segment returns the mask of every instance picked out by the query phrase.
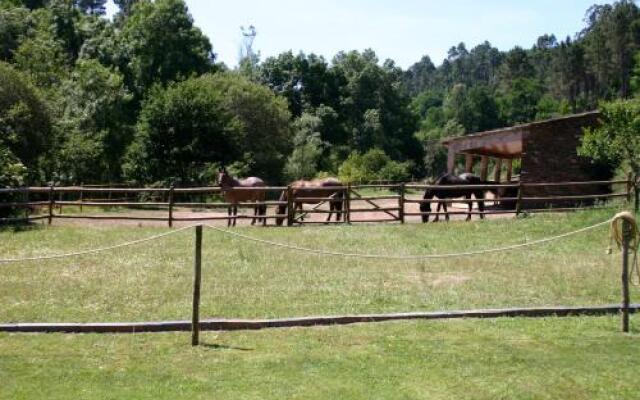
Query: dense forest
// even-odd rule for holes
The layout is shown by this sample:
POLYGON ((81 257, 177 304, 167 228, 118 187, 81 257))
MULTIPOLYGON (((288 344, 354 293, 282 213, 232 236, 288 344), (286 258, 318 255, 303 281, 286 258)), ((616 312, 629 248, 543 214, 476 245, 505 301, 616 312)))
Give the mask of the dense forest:
MULTIPOLYGON (((631 98, 640 84, 640 12, 634 1, 620 0, 611 5, 595 5, 586 11, 584 29, 572 37, 558 38, 551 34, 542 34, 529 49, 517 47, 505 52, 486 42, 470 49, 463 43, 453 46, 439 66, 426 56, 404 71, 391 60, 381 61, 372 50, 339 52, 330 61, 318 55, 287 52, 264 60, 249 52, 234 70, 216 60, 215 38, 208 38, 195 26, 184 0, 116 0, 119 11, 111 20, 105 17, 105 0, 0 0, 0 186, 49 183, 62 184, 124 182, 148 185, 178 185, 213 184, 216 169, 224 164, 236 174, 260 176, 274 185, 288 180, 332 174, 351 181, 431 176, 442 172, 444 159, 439 140, 443 138, 598 108, 601 103, 631 98)), ((596 137, 591 153, 614 159, 611 154, 598 150, 596 137)))

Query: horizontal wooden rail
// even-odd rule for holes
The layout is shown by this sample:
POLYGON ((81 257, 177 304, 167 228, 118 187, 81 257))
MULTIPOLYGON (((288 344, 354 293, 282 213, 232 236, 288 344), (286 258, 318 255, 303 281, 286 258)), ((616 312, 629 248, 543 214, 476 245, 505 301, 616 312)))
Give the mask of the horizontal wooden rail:
POLYGON ((397 195, 393 195, 391 196, 380 196, 364 197, 366 196, 360 197, 355 197, 351 198, 351 202, 360 201, 372 201, 393 200, 397 200, 401 198, 401 196, 397 195))
POLYGON ((57 205, 78 206, 97 207, 144 207, 142 206, 151 207, 168 207, 170 203, 164 202, 110 202, 106 201, 102 202, 86 201, 55 201, 54 204, 57 205))
POLYGON ((327 214, 332 213, 345 214, 349 211, 345 210, 334 211, 322 209, 306 209, 302 211, 302 212, 306 214, 327 214))
POLYGON ((626 184, 630 181, 626 180, 613 180, 611 181, 596 181, 574 182, 553 182, 545 183, 543 182, 525 183, 522 184, 523 187, 542 187, 565 186, 574 186, 605 185, 622 184, 626 184))
POLYGON ((481 185, 407 185, 405 189, 420 189, 427 190, 425 189, 440 190, 449 190, 470 189, 489 190, 493 189, 508 188, 518 188, 518 184, 485 184, 481 185))
POLYGON ((253 202, 231 203, 214 203, 192 202, 175 202, 172 204, 176 207, 209 208, 225 208, 234 206, 241 207, 269 206, 276 206, 287 205, 287 201, 266 201, 262 202, 253 202))
POLYGON ((0 203, 0 208, 25 208, 42 206, 46 206, 50 203, 47 201, 41 201, 39 202, 16 202, 0 203))
POLYGON ((268 220, 271 219, 286 219, 287 215, 281 215, 278 214, 274 215, 266 215, 258 216, 247 215, 227 216, 212 216, 190 217, 173 217, 172 220, 175 221, 180 221, 184 222, 189 221, 213 221, 222 220, 220 221, 235 220, 233 219, 239 220, 260 219, 264 218, 268 220))
MULTIPOLYGON (((597 306, 560 306, 520 308, 463 310, 376 314, 321 316, 274 319, 218 319, 200 320, 199 325, 200 330, 207 331, 230 331, 323 326, 414 320, 431 320, 473 318, 506 318, 523 317, 527 318, 546 317, 593 316, 619 314, 622 308, 620 304, 597 306)), ((192 321, 161 321, 159 322, 89 323, 12 323, 0 324, 0 332, 25 333, 71 333, 75 334, 94 333, 122 334, 141 333, 191 331, 192 321)), ((636 314, 640 309, 640 304, 632 304, 629 311, 636 314)))
MULTIPOLYGON (((428 204, 435 203, 433 204, 448 203, 475 203, 479 200, 475 199, 468 199, 460 198, 448 199, 429 199, 428 200, 422 199, 406 199, 404 203, 419 204, 428 204)), ((488 198, 480 200, 481 201, 493 203, 500 202, 513 201, 517 201, 519 198, 488 198)))
POLYGON ((352 213, 377 212, 398 211, 402 210, 398 207, 389 207, 387 208, 357 208, 348 210, 352 213))
POLYGON ((469 212, 465 211, 451 211, 447 213, 443 212, 425 212, 405 213, 405 216, 435 216, 458 215, 469 215, 467 214, 476 215, 488 215, 511 214, 515 214, 515 210, 489 210, 487 211, 473 211, 469 212))
POLYGON ((384 219, 380 218, 382 219, 367 219, 361 220, 355 219, 351 219, 350 223, 381 223, 396 222, 400 222, 400 218, 388 218, 384 219))
POLYGON ((573 200, 584 200, 603 199, 623 197, 627 197, 629 195, 626 193, 612 193, 614 194, 591 195, 554 196, 538 197, 522 197, 521 201, 550 201, 573 200))
POLYGON ((121 215, 116 214, 112 215, 98 215, 76 214, 54 214, 52 218, 61 219, 76 219, 99 220, 128 220, 151 221, 168 221, 168 217, 139 216, 135 216, 121 215))
POLYGON ((403 185, 397 184, 365 184, 361 185, 352 185, 350 188, 358 190, 356 189, 375 188, 373 189, 378 188, 384 189, 393 188, 398 189, 403 185))

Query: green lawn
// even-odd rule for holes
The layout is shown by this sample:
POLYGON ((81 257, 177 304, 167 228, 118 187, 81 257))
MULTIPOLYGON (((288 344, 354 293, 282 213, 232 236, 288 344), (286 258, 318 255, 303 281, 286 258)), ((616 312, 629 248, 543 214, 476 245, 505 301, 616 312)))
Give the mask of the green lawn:
MULTIPOLYGON (((617 317, 581 318, 515 319, 388 323, 374 325, 204 334, 205 347, 191 349, 188 334, 110 335, 0 335, 0 398, 238 398, 636 398, 640 385, 634 377, 640 341, 637 317, 632 319, 635 334, 622 335, 617 317)), ((278 317, 329 314, 445 310, 491 307, 600 304, 620 302, 620 254, 607 255, 608 230, 604 227, 557 242, 514 252, 449 260, 401 261, 345 259, 305 255, 246 242, 205 229, 201 317, 278 317)), ((192 277, 193 234, 190 230, 147 244, 102 254, 42 262, 0 265, 0 322, 28 322, 139 321, 189 318, 192 277)), ((616 211, 611 209, 563 215, 538 215, 526 218, 464 223, 341 226, 297 228, 237 228, 241 232, 257 237, 311 247, 356 252, 418 254, 464 251, 513 244, 561 233, 606 220, 616 211)), ((108 245, 167 231, 161 228, 59 226, 0 231, 0 258, 40 255, 108 245)), ((640 289, 632 287, 632 300, 640 300, 640 289)))

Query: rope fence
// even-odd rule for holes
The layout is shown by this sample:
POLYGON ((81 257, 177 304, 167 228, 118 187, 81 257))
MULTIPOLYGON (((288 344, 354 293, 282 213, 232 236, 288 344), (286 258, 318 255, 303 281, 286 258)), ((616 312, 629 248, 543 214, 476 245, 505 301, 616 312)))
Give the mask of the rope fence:
MULTIPOLYGON (((195 235, 192 316, 191 328, 193 345, 199 344, 199 331, 203 328, 218 329, 222 327, 229 329, 259 329, 267 327, 304 326, 404 319, 419 319, 478 317, 598 314, 622 311, 622 331, 629 332, 629 315, 640 307, 630 303, 629 284, 634 271, 638 274, 637 253, 640 241, 640 232, 634 215, 628 212, 622 212, 607 220, 567 232, 531 241, 493 248, 451 253, 406 255, 394 254, 353 253, 306 247, 257 238, 231 230, 209 225, 194 225, 135 240, 103 247, 50 255, 0 259, 0 264, 30 262, 75 257, 106 252, 162 239, 195 228, 195 235), (607 225, 611 228, 611 240, 616 242, 622 251, 623 258, 622 279, 622 288, 623 300, 620 306, 610 305, 587 308, 583 307, 485 310, 427 313, 411 313, 321 317, 255 321, 239 320, 210 320, 200 321, 199 315, 202 268, 202 246, 203 228, 240 240, 307 254, 351 258, 389 260, 411 260, 448 259, 500 253, 557 241, 597 229, 607 225), (630 267, 630 255, 633 259, 630 267)), ((184 322, 164 323, 105 324, 0 324, 0 331, 29 332, 84 332, 93 331, 108 332, 151 331, 159 331, 165 329, 184 330, 184 322)))

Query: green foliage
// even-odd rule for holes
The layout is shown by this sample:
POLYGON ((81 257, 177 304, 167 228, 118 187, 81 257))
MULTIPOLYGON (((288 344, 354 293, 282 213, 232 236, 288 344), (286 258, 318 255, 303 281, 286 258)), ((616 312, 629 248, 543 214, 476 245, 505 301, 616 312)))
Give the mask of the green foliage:
POLYGON ((314 178, 318 171, 318 165, 323 152, 323 144, 321 137, 320 129, 322 125, 322 121, 319 117, 307 114, 303 114, 293 125, 293 129, 295 133, 293 141, 293 150, 287 161, 285 168, 285 175, 289 181, 314 178))
POLYGON ((411 167, 410 163, 393 161, 382 149, 373 149, 363 154, 356 152, 352 153, 339 168, 339 178, 344 182, 356 183, 373 181, 378 180, 403 181, 410 179, 411 175, 410 173, 411 167))
POLYGON ((124 85, 122 76, 114 70, 103 66, 95 60, 79 60, 69 80, 65 81, 62 87, 64 107, 64 113, 60 123, 61 134, 64 138, 59 158, 60 170, 64 172, 64 181, 75 183, 106 182, 117 182, 121 179, 120 162, 131 139, 131 131, 127 123, 127 106, 131 98, 124 85))
POLYGON ((0 146, 9 151, 3 150, 3 161, 5 165, 15 165, 19 162, 29 169, 29 182, 35 182, 41 175, 40 167, 44 167, 46 154, 52 143, 52 137, 51 120, 48 107, 42 100, 38 90, 31 85, 26 76, 5 63, 0 62, 0 146))
POLYGON ((183 184, 199 183, 212 184, 204 174, 212 165, 238 163, 237 168, 241 168, 248 173, 262 176, 269 181, 277 180, 285 162, 283 155, 288 152, 290 136, 288 123, 289 115, 284 101, 275 97, 272 92, 237 75, 216 74, 189 79, 183 82, 171 85, 166 90, 157 86, 143 106, 134 141, 128 152, 125 173, 129 179, 140 182, 173 181, 183 184))
POLYGON ((608 165, 614 168, 620 167, 623 163, 629 166, 636 175, 640 175, 640 100, 635 99, 631 100, 620 100, 609 103, 604 103, 600 106, 604 121, 601 126, 596 128, 586 129, 579 153, 590 158, 597 163, 608 165))
POLYGON ((22 40, 28 35, 33 23, 29 10, 22 7, 18 7, 4 8, 0 6, 0 60, 9 61, 13 60, 13 53, 19 46, 22 40))
POLYGON ((125 74, 127 84, 130 90, 141 96, 155 83, 165 84, 172 81, 181 80, 210 71, 213 59, 212 47, 207 37, 193 25, 193 20, 183 0, 162 0, 152 1, 146 0, 136 3, 128 17, 125 21, 118 39, 117 60, 120 67, 125 74))

